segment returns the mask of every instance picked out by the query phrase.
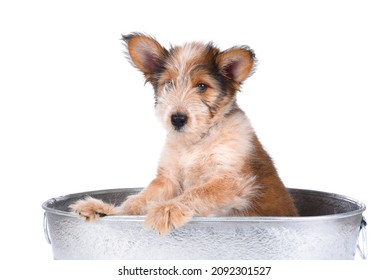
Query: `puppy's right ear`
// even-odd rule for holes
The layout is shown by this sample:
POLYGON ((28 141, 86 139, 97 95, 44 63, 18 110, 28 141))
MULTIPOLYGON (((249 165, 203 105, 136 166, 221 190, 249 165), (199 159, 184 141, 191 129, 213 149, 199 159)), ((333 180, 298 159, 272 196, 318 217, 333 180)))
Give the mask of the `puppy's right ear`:
POLYGON ((132 33, 128 35, 122 35, 123 40, 127 45, 128 53, 131 61, 133 65, 141 71, 144 75, 147 81, 151 82, 151 76, 155 70, 158 65, 161 64, 164 58, 167 54, 167 50, 160 45, 156 40, 148 36, 144 35, 140 33, 132 33))

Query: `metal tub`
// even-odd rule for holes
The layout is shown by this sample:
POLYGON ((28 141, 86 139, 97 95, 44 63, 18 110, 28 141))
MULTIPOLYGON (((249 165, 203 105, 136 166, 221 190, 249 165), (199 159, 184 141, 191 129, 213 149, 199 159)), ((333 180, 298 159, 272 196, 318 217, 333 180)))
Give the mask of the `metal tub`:
POLYGON ((168 236, 161 236, 152 230, 143 226, 144 216, 108 216, 96 221, 87 223, 69 211, 68 205, 88 195, 115 204, 120 204, 129 195, 138 193, 142 189, 116 189, 96 191, 74 194, 47 200, 42 206, 44 210, 44 229, 46 237, 52 247, 54 259, 220 259, 354 259, 360 233, 364 232, 366 224, 362 214, 365 209, 364 204, 353 199, 336 194, 300 189, 289 189, 299 211, 300 217, 197 217, 183 227, 172 231, 168 236))

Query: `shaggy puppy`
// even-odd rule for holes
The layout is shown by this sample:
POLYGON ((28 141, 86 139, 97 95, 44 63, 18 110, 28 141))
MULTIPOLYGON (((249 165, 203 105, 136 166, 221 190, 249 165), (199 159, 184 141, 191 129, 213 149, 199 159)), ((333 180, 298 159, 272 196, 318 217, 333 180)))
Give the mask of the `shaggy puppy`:
POLYGON ((161 234, 166 234, 190 221, 193 216, 214 216, 218 215, 237 216, 296 216, 297 212, 293 202, 279 177, 271 159, 260 144, 248 119, 236 102, 236 95, 243 81, 252 74, 255 64, 255 53, 247 46, 240 46, 221 51, 212 44, 193 42, 167 50, 154 39, 139 33, 134 33, 124 37, 131 63, 144 74, 146 81, 151 83, 154 89, 156 113, 168 132, 165 146, 162 152, 156 178, 141 193, 131 196, 119 206, 107 204, 100 200, 89 198, 77 202, 70 207, 88 221, 107 215, 146 215, 145 224, 161 234))

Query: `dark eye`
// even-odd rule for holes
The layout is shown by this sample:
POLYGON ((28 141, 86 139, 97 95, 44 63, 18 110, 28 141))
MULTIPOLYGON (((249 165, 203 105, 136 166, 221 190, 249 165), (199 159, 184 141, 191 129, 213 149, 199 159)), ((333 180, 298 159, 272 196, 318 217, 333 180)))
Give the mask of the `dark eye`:
POLYGON ((167 89, 171 89, 173 87, 173 83, 170 79, 170 81, 167 81, 165 84, 165 88, 167 89))
POLYGON ((199 93, 203 93, 204 92, 208 89, 208 85, 204 83, 200 83, 197 85, 197 89, 199 93))

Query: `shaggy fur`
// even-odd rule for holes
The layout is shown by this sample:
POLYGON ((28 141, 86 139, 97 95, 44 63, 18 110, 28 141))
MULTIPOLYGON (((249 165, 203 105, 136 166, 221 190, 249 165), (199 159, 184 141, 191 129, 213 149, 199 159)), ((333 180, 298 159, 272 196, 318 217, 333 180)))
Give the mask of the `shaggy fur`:
POLYGON ((167 234, 173 229, 182 226, 196 216, 236 215, 241 216, 296 216, 297 212, 293 202, 279 177, 271 159, 261 145, 248 119, 236 102, 236 95, 243 81, 252 74, 255 64, 255 53, 247 46, 240 46, 221 51, 212 44, 193 42, 167 50, 151 37, 136 32, 124 37, 131 63, 144 74, 146 81, 152 84, 155 94, 155 107, 157 115, 168 132, 165 146, 162 152, 156 178, 141 193, 131 196, 119 206, 110 205, 93 198, 78 201, 70 207, 88 221, 107 215, 146 215, 145 224, 161 234, 167 234))

